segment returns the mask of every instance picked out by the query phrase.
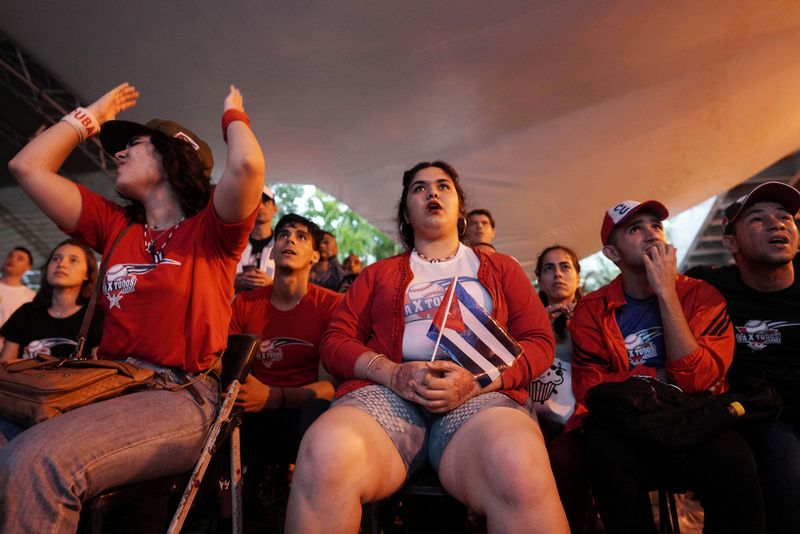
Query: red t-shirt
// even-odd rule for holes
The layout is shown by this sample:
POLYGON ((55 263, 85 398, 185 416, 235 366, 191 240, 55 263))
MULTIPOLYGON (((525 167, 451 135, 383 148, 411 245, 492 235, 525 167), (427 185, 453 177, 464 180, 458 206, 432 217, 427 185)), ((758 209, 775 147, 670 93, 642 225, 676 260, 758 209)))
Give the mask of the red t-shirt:
POLYGON ((261 340, 259 353, 253 365, 252 372, 256 378, 267 385, 281 387, 298 387, 317 381, 320 357, 319 350, 320 341, 333 313, 342 299, 342 295, 309 283, 307 293, 291 311, 280 311, 270 304, 272 285, 238 294, 233 304, 233 313, 229 333, 246 333, 258 336, 261 340))
MULTIPOLYGON (((239 223, 227 224, 219 219, 211 201, 201 212, 182 222, 163 249, 164 259, 158 264, 146 250, 143 224, 133 224, 112 252, 98 301, 106 310, 103 338, 97 353, 103 358, 121 358, 132 356, 162 365, 181 368, 192 373, 207 369, 227 344, 227 326, 230 319, 234 272, 255 217, 256 211, 239 223)), ((120 206, 79 185, 82 201, 82 210, 77 226, 67 232, 105 255, 116 237, 129 223, 120 206)), ((168 236, 164 235, 158 242, 159 247, 168 236)))

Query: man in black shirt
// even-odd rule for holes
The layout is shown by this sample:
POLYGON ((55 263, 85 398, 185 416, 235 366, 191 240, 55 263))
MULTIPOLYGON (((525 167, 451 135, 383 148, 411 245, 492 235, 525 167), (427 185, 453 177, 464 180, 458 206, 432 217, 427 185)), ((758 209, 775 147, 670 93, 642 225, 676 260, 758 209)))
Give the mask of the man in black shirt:
POLYGON ((747 435, 757 461, 765 500, 769 532, 796 532, 800 525, 800 277, 796 276, 798 265, 798 231, 794 217, 800 207, 800 191, 782 182, 766 182, 726 208, 723 223, 723 243, 734 257, 737 264, 718 268, 696 267, 686 274, 704 280, 715 286, 728 301, 728 313, 734 325, 736 341, 734 359, 728 377, 745 376, 764 377, 781 394, 785 405, 778 420, 761 425, 747 435))

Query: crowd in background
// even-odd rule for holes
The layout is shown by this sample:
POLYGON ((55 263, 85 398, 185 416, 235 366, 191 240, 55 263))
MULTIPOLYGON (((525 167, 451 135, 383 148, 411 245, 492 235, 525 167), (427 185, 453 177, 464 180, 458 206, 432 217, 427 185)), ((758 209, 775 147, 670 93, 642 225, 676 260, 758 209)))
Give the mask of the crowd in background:
MULTIPOLYGON (((5 530, 72 529, 82 502, 112 485, 192 467, 220 394, 212 369, 229 333, 249 333, 259 337, 259 355, 235 402, 244 410, 243 448, 250 475, 256 477, 272 463, 296 464, 287 510, 287 532, 358 531, 362 503, 389 497, 416 473, 432 467, 446 491, 485 519, 488 531, 593 532, 601 523, 608 532, 656 532, 648 493, 655 489, 694 491, 705 510, 705 532, 791 532, 800 522, 800 362, 800 313, 796 272, 800 192, 786 183, 764 183, 726 208, 721 238, 736 264, 678 273, 675 247, 668 243, 663 226, 669 210, 658 201, 622 201, 603 212, 599 230, 603 253, 622 273, 599 291, 581 295, 579 258, 567 245, 551 245, 537 255, 538 295, 517 261, 495 249, 496 222, 487 208, 469 210, 457 170, 443 161, 421 162, 403 173, 396 228, 406 252, 367 266, 352 252, 341 261, 335 234, 292 212, 272 224, 278 211, 273 190, 264 183, 263 156, 235 87, 224 100, 223 133, 229 148, 224 175, 213 188, 208 177, 214 161, 207 144, 182 125, 157 119, 143 125, 115 119, 139 98, 135 88, 123 83, 86 109, 80 108, 32 141, 10 163, 11 172, 48 215, 71 236, 54 248, 42 267, 40 288, 35 294, 20 281, 34 263, 29 250, 15 246, 2 264, 0 311, 3 362, 47 354, 69 358, 93 287, 101 283, 103 310, 94 316, 84 357, 120 358, 156 370, 163 381, 151 389, 75 410, 27 429, 0 422, 0 498, 4 499, 0 524, 5 530), (602 393, 632 397, 643 382, 654 392, 663 383, 698 398, 731 398, 712 418, 716 429, 697 436, 686 430, 677 446, 601 424, 602 393), (67 153, 98 129, 103 147, 117 159, 116 186, 126 202, 116 204, 56 174, 67 153), (754 381, 784 398, 781 413, 760 414, 747 394, 754 381), (100 281, 95 257, 87 244, 114 259, 108 275, 100 281), (110 443, 111 454, 97 466, 90 455, 110 443), (33 520, 21 513, 22 502, 38 508, 33 520), (93 426, 100 416, 115 422, 115 428, 93 426), (200 392, 172 386, 198 381, 200 392), (74 434, 82 437, 82 451, 69 445, 74 434), (54 477, 42 477, 43 465, 51 466, 54 477)), ((673 423, 681 416, 665 410, 659 415, 673 423)))

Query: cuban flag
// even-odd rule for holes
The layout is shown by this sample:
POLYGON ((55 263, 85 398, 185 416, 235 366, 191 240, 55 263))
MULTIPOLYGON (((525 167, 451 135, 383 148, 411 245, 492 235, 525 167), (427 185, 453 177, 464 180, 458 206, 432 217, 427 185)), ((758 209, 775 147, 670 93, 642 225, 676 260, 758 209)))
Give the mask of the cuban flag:
POLYGON ((436 342, 432 357, 434 361, 439 347, 457 363, 472 373, 481 387, 485 387, 498 378, 505 369, 511 366, 522 353, 522 348, 473 298, 454 277, 444 296, 427 334, 428 338, 436 342))

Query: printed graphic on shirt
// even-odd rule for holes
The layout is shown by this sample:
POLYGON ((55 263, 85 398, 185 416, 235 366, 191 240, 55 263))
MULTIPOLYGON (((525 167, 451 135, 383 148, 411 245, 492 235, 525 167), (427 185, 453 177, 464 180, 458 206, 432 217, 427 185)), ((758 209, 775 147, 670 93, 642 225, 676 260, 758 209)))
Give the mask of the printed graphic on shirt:
POLYGON ((137 275, 145 274, 158 267, 164 265, 181 266, 180 262, 169 259, 162 259, 160 262, 148 264, 136 264, 130 263, 116 264, 109 268, 106 273, 103 282, 103 292, 109 302, 109 309, 116 307, 121 309, 120 302, 125 295, 135 292, 135 287, 138 279, 137 275))
POLYGON ((273 364, 283 360, 284 356, 282 347, 289 345, 295 345, 313 347, 313 343, 300 339, 289 337, 279 337, 275 338, 267 339, 262 340, 259 346, 259 352, 256 358, 267 368, 271 368, 273 364))
POLYGON ((564 371, 561 361, 556 360, 545 373, 531 383, 529 387, 529 392, 532 402, 538 402, 542 404, 550 398, 554 393, 558 393, 556 387, 564 383, 564 371))
MULTIPOLYGON (((422 320, 431 320, 436 313, 445 293, 447 288, 452 280, 451 277, 429 282, 422 282, 410 285, 404 297, 404 320, 406 324, 422 320)), ((477 278, 461 276, 457 279, 462 285, 466 282, 478 282, 477 278)))
POLYGON ((61 345, 65 345, 77 347, 77 342, 74 340, 66 338, 46 338, 42 339, 31 341, 24 349, 22 358, 32 358, 39 354, 52 354, 51 349, 54 347, 61 345))
POLYGON ((663 355, 659 355, 655 339, 662 335, 662 328, 658 326, 644 329, 629 335, 624 340, 628 355, 630 368, 645 365, 649 367, 664 367, 663 355))
POLYGON ((736 342, 740 344, 745 344, 754 351, 758 351, 762 350, 768 345, 781 345, 781 334, 780 329, 789 327, 800 326, 800 323, 794 323, 783 321, 773 321, 749 320, 742 326, 735 326, 735 332, 736 342))

